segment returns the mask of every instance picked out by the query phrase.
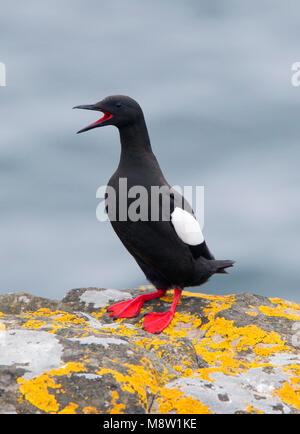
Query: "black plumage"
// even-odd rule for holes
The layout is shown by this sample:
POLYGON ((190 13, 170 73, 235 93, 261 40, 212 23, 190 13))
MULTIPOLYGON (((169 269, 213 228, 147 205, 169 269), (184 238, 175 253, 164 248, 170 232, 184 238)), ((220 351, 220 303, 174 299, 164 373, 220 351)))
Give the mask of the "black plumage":
MULTIPOLYGON (((117 204, 115 221, 111 221, 112 227, 128 251, 135 259, 147 278, 159 291, 158 297, 168 289, 175 288, 180 292, 184 287, 201 285, 216 273, 224 273, 226 268, 232 266, 234 262, 230 260, 216 260, 209 250, 204 239, 198 244, 188 244, 178 233, 178 229, 172 218, 174 210, 183 209, 194 217, 193 210, 184 198, 175 190, 170 187, 163 174, 156 158, 152 150, 146 124, 142 110, 138 103, 128 96, 115 95, 107 98, 93 105, 77 106, 77 108, 101 111, 105 114, 100 120, 79 131, 79 133, 98 127, 108 125, 115 125, 120 132, 121 154, 117 169, 108 182, 108 186, 113 188, 116 193, 117 204), (121 197, 119 187, 120 179, 126 179, 127 185, 126 194, 132 187, 142 186, 148 191, 147 219, 135 221, 127 220, 121 221, 118 208, 121 197), (165 199, 169 206, 162 211, 162 205, 158 210, 159 221, 151 221, 151 214, 153 207, 151 200, 151 190, 153 186, 166 188, 160 196, 161 205, 165 199)), ((139 303, 121 302, 109 309, 115 317, 133 316, 140 310, 139 303)), ((161 317, 152 317, 154 326, 147 329, 152 332, 160 332, 170 321, 169 315, 166 321, 161 317)), ((127 212, 130 207, 136 198, 127 198, 127 212)))

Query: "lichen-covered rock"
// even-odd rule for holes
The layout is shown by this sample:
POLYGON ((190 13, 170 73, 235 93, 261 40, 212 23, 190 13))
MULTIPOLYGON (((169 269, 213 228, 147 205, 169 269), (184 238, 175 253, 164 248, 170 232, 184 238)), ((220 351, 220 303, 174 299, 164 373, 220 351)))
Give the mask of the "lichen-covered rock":
POLYGON ((153 311, 163 311, 168 310, 173 294, 145 304, 138 318, 113 321, 106 312, 108 304, 137 296, 145 289, 123 291, 93 288, 84 288, 70 291, 62 301, 49 300, 23 293, 17 293, 0 296, 0 413, 190 413, 300 413, 300 305, 277 298, 272 299, 250 294, 217 296, 184 292, 173 321, 161 335, 152 335, 142 330, 143 314, 153 311))

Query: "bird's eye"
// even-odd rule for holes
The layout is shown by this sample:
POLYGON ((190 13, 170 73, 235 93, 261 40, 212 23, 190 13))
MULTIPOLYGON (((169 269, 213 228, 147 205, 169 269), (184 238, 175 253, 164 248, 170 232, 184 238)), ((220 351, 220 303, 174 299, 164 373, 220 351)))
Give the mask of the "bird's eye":
POLYGON ((119 107, 117 108, 121 107, 122 104, 119 102, 117 102, 116 105, 116 107, 119 107))

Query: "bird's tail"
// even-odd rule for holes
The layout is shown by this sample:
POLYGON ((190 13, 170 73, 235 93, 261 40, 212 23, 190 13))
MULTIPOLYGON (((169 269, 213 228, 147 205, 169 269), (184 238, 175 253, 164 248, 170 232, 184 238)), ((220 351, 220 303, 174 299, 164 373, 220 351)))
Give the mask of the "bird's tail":
POLYGON ((227 268, 232 267, 235 262, 236 261, 228 260, 211 260, 210 262, 215 268, 215 273, 219 273, 228 274, 226 270, 224 269, 227 268))

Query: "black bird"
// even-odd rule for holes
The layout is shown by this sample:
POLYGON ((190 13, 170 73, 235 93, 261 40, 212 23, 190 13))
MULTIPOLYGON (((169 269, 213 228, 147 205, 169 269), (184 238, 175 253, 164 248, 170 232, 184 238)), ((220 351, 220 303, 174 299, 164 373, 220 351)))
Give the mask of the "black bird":
POLYGON ((172 189, 166 180, 151 147, 150 141, 143 113, 139 104, 129 96, 115 95, 108 97, 93 105, 82 105, 74 107, 102 112, 104 117, 77 132, 81 133, 99 127, 110 125, 116 126, 120 132, 121 150, 120 161, 116 171, 109 180, 108 186, 113 188, 116 193, 116 204, 115 215, 109 209, 110 202, 107 200, 107 210, 114 230, 128 251, 135 259, 149 281, 158 289, 155 293, 143 294, 132 300, 121 302, 111 306, 108 310, 114 318, 127 318, 137 316, 144 302, 163 296, 168 289, 174 289, 174 300, 169 311, 162 313, 150 313, 145 316, 144 329, 151 333, 160 333, 171 323, 183 288, 204 284, 214 273, 226 273, 225 268, 233 266, 234 261, 228 260, 216 260, 209 250, 203 237, 200 226, 195 217, 192 209, 185 199, 176 191, 172 189), (142 186, 149 196, 143 204, 146 209, 146 215, 139 219, 130 219, 130 207, 133 203, 133 198, 126 198, 126 217, 119 209, 120 201, 124 200, 131 187, 142 186), (154 188, 160 188, 158 207, 154 205, 150 195, 154 188), (121 179, 126 180, 126 190, 120 188, 121 179), (152 214, 158 213, 157 219, 151 218, 152 214))

